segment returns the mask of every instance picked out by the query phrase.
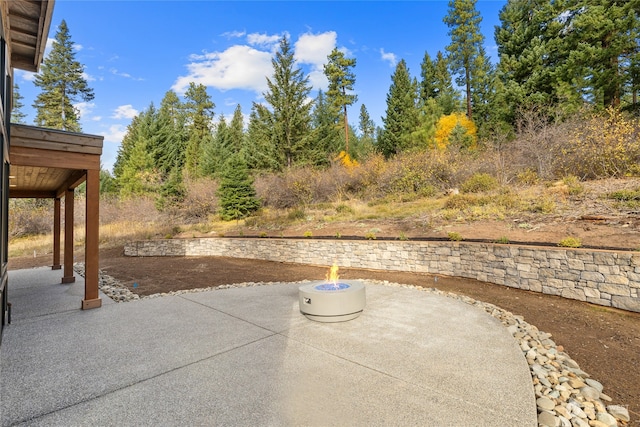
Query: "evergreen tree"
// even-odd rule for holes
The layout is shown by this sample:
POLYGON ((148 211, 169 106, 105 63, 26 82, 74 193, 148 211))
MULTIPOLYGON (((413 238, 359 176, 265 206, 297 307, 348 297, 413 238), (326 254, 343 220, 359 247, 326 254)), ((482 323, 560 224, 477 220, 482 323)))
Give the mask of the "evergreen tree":
POLYGON ((253 185, 253 181, 250 176, 246 165, 243 160, 241 155, 233 153, 225 163, 222 173, 218 194, 220 202, 220 215, 223 220, 241 219, 249 215, 258 209, 260 205, 253 185))
POLYGON ((330 102, 323 91, 320 89, 314 103, 311 119, 313 130, 311 137, 313 150, 317 152, 317 161, 314 163, 326 163, 330 154, 336 154, 340 151, 341 145, 341 141, 339 129, 337 121, 338 117, 336 105, 330 102))
POLYGON ((21 124, 25 124, 26 114, 22 110, 23 106, 24 108, 23 99, 24 99, 20 92, 18 84, 14 83, 13 88, 13 107, 11 111, 11 123, 21 124))
POLYGON ((134 118, 128 127, 118 152, 114 167, 114 176, 121 194, 126 197, 155 191, 156 187, 162 183, 163 175, 159 169, 157 160, 155 157, 162 140, 166 135, 166 131, 162 128, 162 124, 159 120, 157 111, 152 102, 147 109, 134 118))
POLYGON ((459 85, 465 87, 467 112, 467 118, 472 119, 472 85, 477 63, 476 58, 480 55, 480 51, 484 38, 480 30, 480 23, 482 19, 475 7, 477 0, 450 0, 448 13, 443 20, 450 27, 449 35, 452 41, 446 48, 449 53, 449 64, 453 73, 460 76, 455 80, 459 85))
POLYGON ((181 168, 175 167, 171 169, 168 177, 161 186, 159 194, 155 202, 156 208, 162 211, 171 207, 179 206, 184 200, 187 193, 182 177, 181 168))
POLYGON ((345 152, 349 154, 349 131, 347 111, 347 107, 351 105, 357 100, 357 96, 352 93, 355 82, 355 75, 352 70, 356 63, 356 58, 346 58, 344 54, 335 47, 328 57, 328 62, 324 67, 324 72, 329 82, 327 94, 328 101, 338 110, 342 110, 342 121, 344 125, 345 145, 345 152))
POLYGON ((185 167, 187 175, 193 178, 198 177, 201 170, 201 162, 203 154, 203 147, 210 143, 212 139, 211 128, 211 121, 214 115, 213 111, 215 105, 208 94, 204 85, 191 82, 185 94, 186 102, 184 103, 188 125, 188 137, 185 156, 185 167))
POLYGON ((453 87, 452 78, 448 68, 448 63, 441 51, 438 50, 434 64, 434 91, 437 104, 444 116, 460 110, 459 92, 453 87))
POLYGON ((161 140, 156 150, 155 157, 160 171, 166 176, 170 175, 172 171, 176 168, 181 172, 184 166, 187 141, 186 122, 184 107, 181 102, 176 93, 172 91, 168 91, 162 99, 158 115, 160 126, 164 131, 165 135, 161 140))
POLYGON ((277 151, 275 145, 272 141, 273 133, 272 131, 273 127, 272 123, 273 117, 264 105, 253 103, 249 119, 248 128, 244 139, 243 150, 242 150, 244 158, 251 169, 257 169, 273 171, 278 170, 284 162, 277 151))
POLYGON ((116 180, 122 175, 122 171, 131 154, 135 139, 135 134, 137 131, 138 126, 141 120, 140 115, 138 115, 133 118, 131 122, 127 127, 127 131, 124 136, 117 153, 116 159, 114 163, 113 170, 114 176, 116 180))
POLYGON ((361 104, 360 110, 359 121, 359 129, 361 133, 361 138, 367 141, 373 142, 375 133, 375 122, 371 119, 365 104, 361 104))
POLYGON ((576 9, 569 9, 569 14, 561 15, 563 17, 567 16, 563 29, 567 45, 568 59, 563 78, 567 81, 576 75, 582 76, 597 105, 619 107, 624 84, 627 77, 623 71, 623 65, 633 54, 638 52, 638 43, 640 35, 640 27, 638 14, 640 10, 640 1, 636 0, 627 1, 611 0, 579 0, 576 9))
POLYGON ((224 115, 221 115, 216 127, 215 135, 210 139, 208 139, 203 147, 203 157, 200 165, 201 171, 201 175, 215 177, 220 173, 225 162, 233 152, 233 148, 230 142, 230 130, 227 124, 224 115))
POLYGON ((40 72, 35 76, 34 84, 42 90, 32 106, 36 109, 36 116, 35 123, 39 126, 76 132, 81 132, 81 127, 79 121, 79 111, 73 104, 81 100, 87 102, 94 98, 94 94, 83 75, 84 67, 76 60, 72 42, 66 22, 63 19, 56 34, 52 49, 48 56, 44 60, 40 72))
POLYGON ((242 112, 240 104, 238 104, 235 109, 231 121, 229 125, 228 134, 228 146, 229 150, 233 153, 240 153, 242 149, 243 145, 244 135, 244 121, 242 112))
POLYGON ((416 129, 418 118, 416 106, 417 87, 417 83, 411 80, 405 60, 401 60, 397 65, 394 73, 392 77, 392 82, 386 100, 387 106, 386 115, 383 119, 384 125, 384 131, 381 136, 378 146, 378 150, 387 158, 408 148, 412 132, 416 129))
POLYGON ((307 100, 311 89, 308 76, 304 76, 303 71, 295 66, 294 54, 287 37, 281 39, 279 49, 272 60, 273 70, 273 76, 267 79, 268 91, 263 94, 266 101, 270 106, 272 118, 270 120, 272 126, 270 139, 283 162, 280 166, 291 167, 297 160, 304 160, 309 148, 310 122, 310 112, 313 104, 307 100))
POLYGON ((123 166, 118 181, 118 186, 120 190, 120 195, 125 198, 143 195, 147 193, 155 191, 159 182, 159 176, 153 168, 153 159, 149 151, 147 139, 142 138, 137 140, 131 149, 129 157, 127 161, 123 166))
POLYGON ((421 65, 421 79, 419 87, 420 102, 426 105, 427 100, 433 98, 437 97, 438 93, 435 62, 431 60, 430 56, 426 50, 421 65))

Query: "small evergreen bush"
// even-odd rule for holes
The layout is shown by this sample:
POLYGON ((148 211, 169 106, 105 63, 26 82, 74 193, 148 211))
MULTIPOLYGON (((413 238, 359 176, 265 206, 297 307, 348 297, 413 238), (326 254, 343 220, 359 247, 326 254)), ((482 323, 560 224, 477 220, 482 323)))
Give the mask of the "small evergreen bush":
POLYGON ((253 184, 246 165, 241 156, 236 154, 230 157, 225 163, 218 192, 220 200, 220 215, 223 220, 231 220, 244 218, 257 210, 260 206, 253 184))

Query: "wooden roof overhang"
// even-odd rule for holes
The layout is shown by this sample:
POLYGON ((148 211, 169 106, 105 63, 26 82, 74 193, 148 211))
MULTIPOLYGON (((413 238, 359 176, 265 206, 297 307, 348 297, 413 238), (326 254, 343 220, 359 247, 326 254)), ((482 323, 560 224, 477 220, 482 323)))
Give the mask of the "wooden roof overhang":
POLYGON ((85 180, 87 170, 100 170, 100 158, 102 151, 103 137, 99 136, 55 130, 15 124, 11 124, 10 137, 11 142, 9 150, 10 169, 9 176, 9 198, 59 198, 63 196, 65 191, 74 189, 85 180))
POLYGON ((37 72, 43 58, 54 8, 54 0, 1 0, 0 5, 2 7, 3 29, 9 52, 12 67, 28 71, 37 72))

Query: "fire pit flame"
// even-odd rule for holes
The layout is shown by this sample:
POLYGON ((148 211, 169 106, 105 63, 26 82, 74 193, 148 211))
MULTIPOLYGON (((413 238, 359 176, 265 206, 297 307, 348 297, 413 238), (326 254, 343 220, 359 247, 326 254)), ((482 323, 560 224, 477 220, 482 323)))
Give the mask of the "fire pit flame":
POLYGON ((337 286, 339 277, 338 272, 339 268, 337 264, 335 262, 330 269, 326 276, 326 281, 333 284, 337 286))

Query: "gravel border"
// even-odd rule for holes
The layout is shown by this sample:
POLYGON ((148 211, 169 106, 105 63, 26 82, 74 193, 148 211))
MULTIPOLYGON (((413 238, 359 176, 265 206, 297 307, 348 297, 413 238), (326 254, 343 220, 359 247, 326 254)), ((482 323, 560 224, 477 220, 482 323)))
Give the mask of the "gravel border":
MULTIPOLYGON (((501 322, 517 342, 529 366, 536 398, 539 425, 550 427, 605 427, 626 426, 630 420, 628 409, 620 405, 605 405, 613 399, 604 393, 602 384, 591 378, 589 374, 580 369, 578 364, 565 353, 562 346, 558 346, 551 338, 551 334, 540 331, 534 326, 526 322, 523 317, 514 314, 492 304, 479 301, 469 297, 442 291, 436 288, 428 288, 385 281, 367 279, 366 282, 376 285, 408 288, 428 292, 455 299, 480 308, 501 322)), ((283 282, 249 282, 155 294, 142 297, 133 293, 116 279, 99 271, 99 287, 102 292, 117 303, 168 296, 246 287, 266 286, 283 282)), ((84 277, 84 263, 75 263, 74 268, 77 273, 84 277)), ((297 282, 287 282, 293 285, 309 283, 309 280, 297 282)))

